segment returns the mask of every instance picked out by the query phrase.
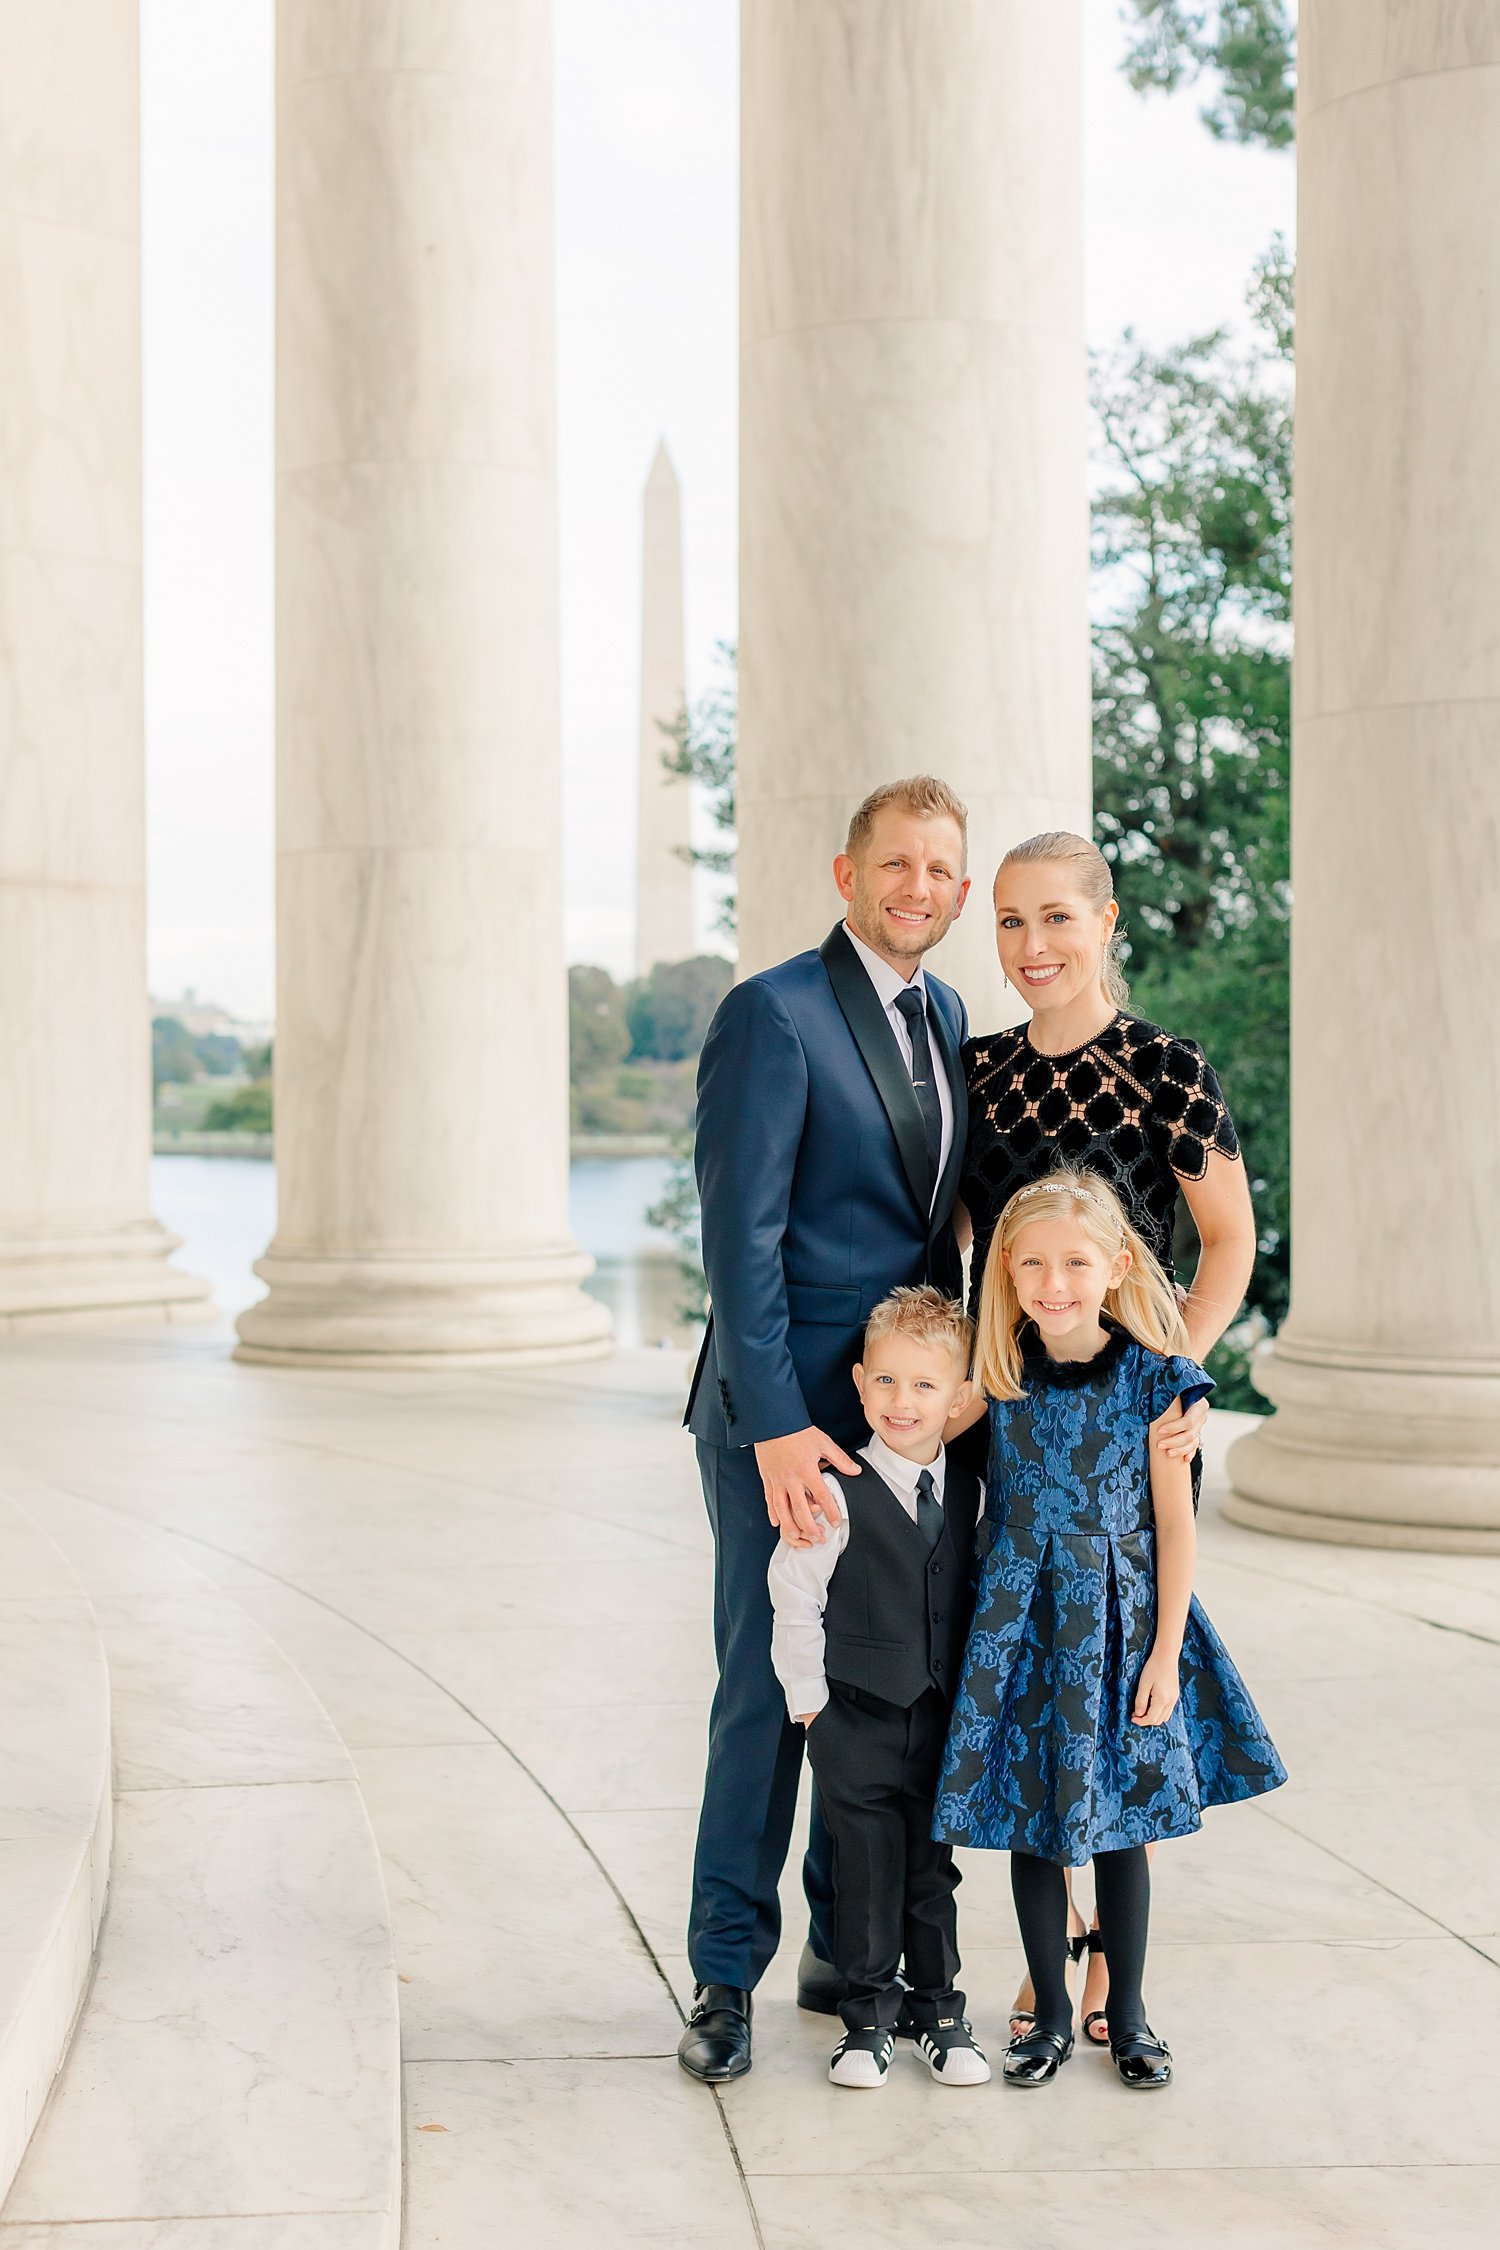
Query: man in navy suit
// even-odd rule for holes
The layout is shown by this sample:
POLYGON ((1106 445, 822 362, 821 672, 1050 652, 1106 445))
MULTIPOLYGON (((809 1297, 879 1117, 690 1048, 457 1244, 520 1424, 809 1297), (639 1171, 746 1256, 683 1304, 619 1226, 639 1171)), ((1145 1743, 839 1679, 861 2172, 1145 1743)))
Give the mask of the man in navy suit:
MULTIPOLYGON (((716 1012, 698 1070, 697 1170, 711 1316, 688 1407, 716 1549, 715 1634, 719 1668, 695 1861, 689 1943, 696 2002, 678 2054, 689 2073, 711 2082, 740 2076, 751 2064, 751 1994, 780 1939, 778 1881, 790 1841, 803 1745, 772 1666, 768 1564, 782 1527, 822 1540, 823 1467, 858 1476, 853 1450, 866 1436, 852 1374, 868 1313, 896 1286, 927 1281, 960 1295, 961 1261, 950 1223, 966 1134, 967 1098, 959 1050, 968 1026, 960 998, 921 966, 956 918, 968 893, 966 809, 942 781, 922 775, 878 789, 856 811, 833 875, 847 912, 822 945, 737 984, 716 1012)), ((816 1804, 804 1873, 812 1930, 799 1971, 799 2002, 832 2012, 843 1995, 831 1969, 832 1850, 816 1804)))

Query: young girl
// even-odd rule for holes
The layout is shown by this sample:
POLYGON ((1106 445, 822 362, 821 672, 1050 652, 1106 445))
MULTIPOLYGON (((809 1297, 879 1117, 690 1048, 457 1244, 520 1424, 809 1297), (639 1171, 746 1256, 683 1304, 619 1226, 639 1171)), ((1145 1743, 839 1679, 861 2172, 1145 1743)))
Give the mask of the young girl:
POLYGON ((1011 2042, 1003 2076, 1022 2087, 1049 2083, 1073 2050, 1064 1868, 1093 1861, 1100 1927, 1110 1978, 1110 2050, 1128 2088, 1162 2088, 1172 2077, 1169 2051, 1147 2025, 1141 1997, 1149 1904, 1148 1842, 1195 1832, 1203 1808, 1275 1789, 1286 1773, 1242 1682, 1192 1593, 1195 1535, 1190 1464, 1149 1447, 1149 1428, 1181 1398, 1185 1407, 1214 1387, 1200 1366, 1179 1353, 1186 1338, 1174 1291, 1104 1180, 1086 1171, 1060 1171, 1015 1193, 1000 1216, 982 1285, 976 1353, 977 1388, 989 1400, 990 1444, 986 1507, 976 1547, 981 1580, 937 1798, 933 1835, 944 1842, 1010 1851, 1014 1901, 1036 1997, 1035 2029, 1011 2042))

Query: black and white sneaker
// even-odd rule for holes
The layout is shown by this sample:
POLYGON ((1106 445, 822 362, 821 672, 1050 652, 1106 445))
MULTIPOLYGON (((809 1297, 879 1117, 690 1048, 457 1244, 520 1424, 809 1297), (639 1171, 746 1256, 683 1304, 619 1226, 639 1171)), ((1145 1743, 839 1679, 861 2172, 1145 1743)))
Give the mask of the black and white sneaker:
POLYGON ((894 2049, 894 2036, 890 2030, 870 2027, 846 2031, 835 2050, 828 2067, 828 2078, 836 2085, 859 2089, 875 2089, 885 2084, 894 2049))
POLYGON ((988 2082, 992 2074, 987 2058, 973 2037, 970 2022, 960 2017, 942 2017, 917 2028, 916 2045, 934 2080, 946 2086, 972 2086, 988 2082))

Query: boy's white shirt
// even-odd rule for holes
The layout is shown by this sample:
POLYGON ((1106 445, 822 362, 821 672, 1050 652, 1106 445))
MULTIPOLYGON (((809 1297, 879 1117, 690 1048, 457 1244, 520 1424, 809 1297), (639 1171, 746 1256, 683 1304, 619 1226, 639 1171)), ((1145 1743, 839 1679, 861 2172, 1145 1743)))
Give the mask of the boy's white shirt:
MULTIPOLYGON (((824 1615, 829 1581, 850 1537, 848 1508, 841 1485, 832 1471, 823 1471, 823 1481, 835 1509, 823 1544, 801 1549, 779 1540, 767 1573, 773 1609, 772 1663, 786 1694, 789 1713, 794 1719, 822 1710, 829 1696, 825 1667, 824 1615)), ((942 1504, 945 1484, 945 1448, 930 1465, 911 1461, 896 1453, 874 1432, 858 1455, 889 1485, 914 1523, 917 1516, 917 1482, 925 1467, 932 1476, 935 1495, 942 1504)))

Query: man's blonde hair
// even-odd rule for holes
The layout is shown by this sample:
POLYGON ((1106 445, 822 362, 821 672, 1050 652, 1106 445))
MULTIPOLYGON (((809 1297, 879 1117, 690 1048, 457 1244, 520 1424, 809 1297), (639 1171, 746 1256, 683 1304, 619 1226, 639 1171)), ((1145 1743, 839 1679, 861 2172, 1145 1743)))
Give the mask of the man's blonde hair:
POLYGON ((887 1336, 900 1335, 924 1345, 946 1347, 967 1371, 973 1347, 973 1327, 962 1305, 932 1285, 897 1287, 873 1309, 866 1325, 864 1344, 866 1355, 871 1346, 887 1336))
POLYGON ((968 859, 967 808, 950 786, 934 775, 922 774, 888 783, 871 792, 854 811, 849 824, 845 850, 850 858, 856 857, 868 843, 877 813, 892 805, 922 820, 942 816, 952 819, 960 829, 965 867, 968 859))

